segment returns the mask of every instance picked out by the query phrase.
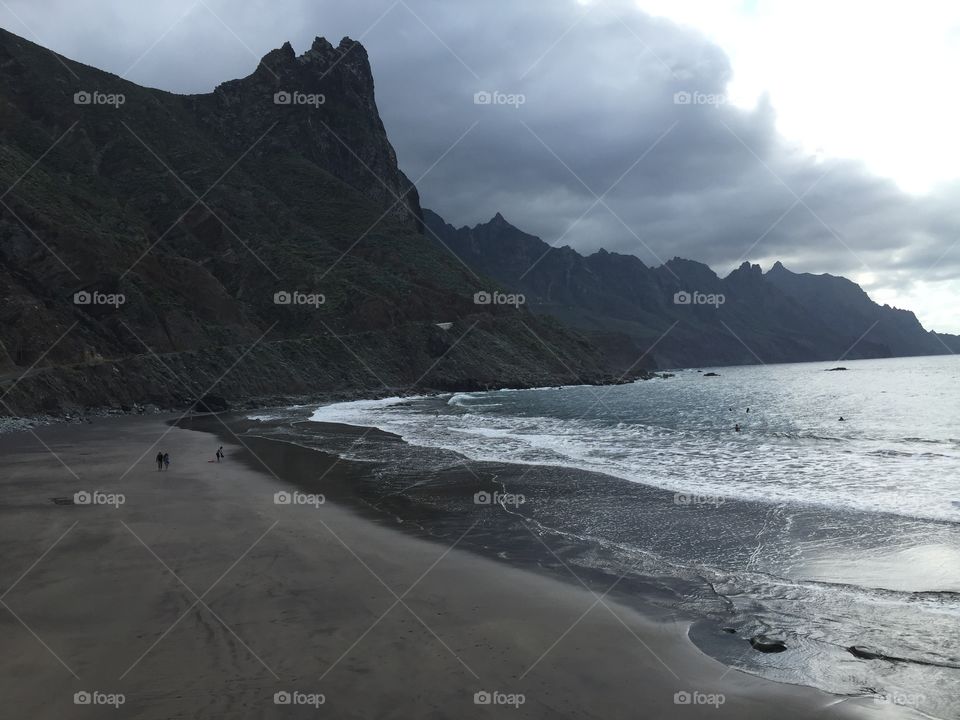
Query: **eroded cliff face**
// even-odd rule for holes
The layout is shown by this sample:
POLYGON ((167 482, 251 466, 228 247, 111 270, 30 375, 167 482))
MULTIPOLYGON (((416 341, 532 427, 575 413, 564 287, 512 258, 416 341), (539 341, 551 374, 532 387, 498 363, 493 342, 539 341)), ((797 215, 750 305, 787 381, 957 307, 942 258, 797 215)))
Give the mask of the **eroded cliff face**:
POLYGON ((361 192, 393 215, 420 224, 422 214, 416 189, 399 168, 394 150, 388 139, 376 105, 373 76, 365 48, 357 42, 345 37, 336 48, 325 39, 317 37, 308 51, 298 57, 289 43, 267 54, 250 76, 219 85, 212 95, 197 96, 194 100, 200 121, 242 150, 272 127, 278 132, 270 132, 270 142, 275 148, 297 153, 361 192))
POLYGON ((146 88, 59 56, 18 36, 0 30, 0 186, 7 189, 0 210, 0 392, 11 390, 0 413, 30 413, 45 405, 181 404, 215 382, 237 397, 294 392, 383 392, 383 386, 477 387, 492 384, 552 384, 603 379, 608 371, 596 350, 576 336, 518 308, 474 305, 473 294, 494 286, 468 271, 447 249, 421 232, 421 211, 415 188, 400 170, 377 111, 370 67, 364 47, 346 38, 337 48, 319 38, 299 57, 288 44, 268 54, 249 77, 225 83, 210 94, 183 96, 146 88), (530 344, 531 330, 552 345, 530 344), (435 326, 453 322, 450 332, 435 326))

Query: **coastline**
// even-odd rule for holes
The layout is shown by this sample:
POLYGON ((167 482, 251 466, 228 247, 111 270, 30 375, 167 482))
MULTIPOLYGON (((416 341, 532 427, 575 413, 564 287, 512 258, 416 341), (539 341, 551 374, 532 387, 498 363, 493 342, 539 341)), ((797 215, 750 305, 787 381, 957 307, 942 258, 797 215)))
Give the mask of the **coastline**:
POLYGON ((521 717, 628 717, 640 706, 652 717, 768 718, 772 708, 783 718, 920 717, 906 708, 773 682, 729 669, 700 652, 688 639, 686 622, 649 617, 608 597, 601 604, 585 587, 519 569, 437 542, 397 532, 386 517, 377 522, 333 499, 364 467, 278 442, 266 469, 252 470, 259 460, 231 442, 224 464, 210 463, 218 442, 210 433, 167 426, 165 417, 97 420, 86 426, 52 426, 35 430, 50 450, 23 432, 0 439, 4 484, 1 564, 8 580, 3 623, 10 650, 0 661, 0 675, 13 680, 7 703, 36 718, 81 716, 84 708, 73 705, 73 693, 86 689, 125 694, 124 717, 289 717, 292 709, 312 718, 317 710, 273 705, 275 691, 325 695, 323 710, 341 717, 487 717, 495 710, 521 717), (69 496, 86 486, 126 495, 120 507, 56 505, 49 498, 69 496), (324 505, 274 505, 274 493, 309 488, 332 466, 322 484, 333 491, 324 505), (482 691, 524 695, 523 705, 493 708, 474 704, 474 693, 482 691), (151 444, 165 433, 163 444, 174 458, 169 471, 159 474, 153 465, 151 444), (722 705, 676 705, 677 691, 725 697, 722 705))
MULTIPOLYGON (((398 435, 368 426, 297 420, 301 412, 284 410, 259 417, 243 441, 276 445, 277 435, 317 453, 319 448, 364 459, 358 462, 369 469, 356 477, 342 498, 362 515, 445 546, 459 538, 458 549, 580 588, 632 608, 649 620, 685 623, 685 636, 701 651, 730 669, 789 685, 816 688, 835 697, 857 697, 876 704, 894 702, 908 706, 921 717, 952 717, 949 690, 942 696, 939 707, 919 709, 916 705, 940 697, 908 675, 943 661, 914 654, 902 656, 896 664, 864 660, 854 649, 885 646, 882 630, 868 630, 852 606, 841 611, 850 623, 847 642, 818 636, 801 615, 776 617, 776 609, 750 606, 750 583, 774 579, 759 573, 744 579, 746 595, 717 567, 704 566, 703 556, 723 534, 726 566, 750 565, 756 544, 756 522, 769 523, 769 505, 739 499, 701 512, 688 506, 678 514, 675 492, 573 467, 467 460, 448 450, 431 451, 403 440, 398 435), (783 637, 790 653, 765 654, 751 647, 753 638, 773 630, 773 638, 783 637), (473 495, 477 492, 526 495, 521 505, 478 506, 473 495), (684 553, 663 553, 674 536, 684 553), (570 515, 588 518, 595 531, 583 534, 584 524, 570 515), (908 674, 893 676, 894 665, 908 674)), ((846 512, 832 516, 852 538, 870 532, 875 516, 846 512)), ((824 522, 819 507, 813 505, 785 520, 803 539, 806 529, 824 522)), ((766 590, 793 594, 798 588, 787 578, 766 590)), ((853 586, 806 583, 814 594, 853 586)), ((837 606, 820 610, 839 620, 837 606)), ((855 602, 871 602, 860 593, 855 602)))

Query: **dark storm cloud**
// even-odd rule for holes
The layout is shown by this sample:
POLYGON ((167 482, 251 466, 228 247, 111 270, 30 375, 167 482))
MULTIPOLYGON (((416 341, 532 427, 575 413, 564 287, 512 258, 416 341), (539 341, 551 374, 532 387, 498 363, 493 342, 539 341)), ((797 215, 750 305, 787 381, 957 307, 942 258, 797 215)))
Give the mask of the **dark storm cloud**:
POLYGON ((5 0, 36 37, 0 6, 4 26, 70 56, 148 85, 180 92, 206 92, 224 80, 251 73, 259 57, 289 38, 299 53, 307 49, 314 36, 361 38, 371 58, 381 113, 404 170, 419 186, 423 203, 457 225, 483 222, 500 210, 512 223, 553 243, 567 244, 587 252, 600 248, 636 254, 652 265, 677 255, 702 260, 723 271, 745 259, 766 264, 781 258, 790 269, 841 274, 871 271, 881 285, 906 289, 914 282, 960 278, 960 248, 949 249, 960 235, 959 187, 944 187, 927 196, 911 196, 854 162, 811 158, 791 147, 777 134, 775 114, 764 98, 752 111, 721 104, 676 104, 675 93, 722 94, 732 71, 725 53, 696 33, 611 0, 584 5, 556 0, 460 2, 433 0, 343 2, 188 0, 157 4, 120 1, 5 0), (523 105, 476 105, 473 94, 484 90, 525 96, 523 105))

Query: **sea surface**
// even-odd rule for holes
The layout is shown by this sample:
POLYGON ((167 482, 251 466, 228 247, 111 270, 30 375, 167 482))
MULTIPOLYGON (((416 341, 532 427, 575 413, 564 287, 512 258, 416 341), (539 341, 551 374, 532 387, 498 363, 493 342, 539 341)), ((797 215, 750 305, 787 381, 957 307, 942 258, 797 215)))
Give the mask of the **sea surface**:
MULTIPOLYGON (((442 488, 445 468, 499 482, 500 496, 480 498, 507 519, 520 517, 572 576, 607 577, 620 594, 651 583, 653 600, 694 620, 690 637, 704 651, 738 669, 776 679, 909 706, 935 718, 960 718, 960 357, 843 361, 846 370, 829 371, 837 362, 683 370, 670 377, 608 387, 583 386, 355 401, 319 407, 306 422, 282 423, 284 412, 255 418, 266 425, 280 421, 286 436, 351 459, 378 463, 377 480, 392 495, 429 505, 437 514, 456 510, 442 488), (324 433, 330 423, 383 430, 405 441, 386 442, 383 435, 324 433), (759 653, 748 641, 759 634, 785 643, 785 652, 759 653)), ((505 558, 510 551, 496 548, 497 532, 489 532, 482 547, 505 558)))

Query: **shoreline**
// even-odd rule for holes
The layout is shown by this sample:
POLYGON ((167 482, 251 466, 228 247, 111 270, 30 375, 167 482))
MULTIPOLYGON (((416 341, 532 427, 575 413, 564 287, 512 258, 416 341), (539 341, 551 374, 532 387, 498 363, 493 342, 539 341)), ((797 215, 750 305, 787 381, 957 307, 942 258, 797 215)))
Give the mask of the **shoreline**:
MULTIPOLYGON (((415 393, 432 394, 484 392, 500 389, 522 390, 580 386, 603 387, 659 378, 666 379, 677 373, 709 370, 772 367, 795 365, 837 364, 834 360, 826 358, 821 360, 810 360, 673 367, 641 368, 617 378, 615 373, 598 379, 594 382, 538 385, 518 384, 498 385, 494 384, 474 385, 469 384, 447 387, 412 387, 405 385, 370 391, 358 388, 348 391, 332 389, 321 393, 303 393, 296 390, 259 394, 240 394, 231 397, 232 405, 221 412, 234 412, 308 403, 324 404, 334 402, 384 398, 398 392, 405 396, 415 393)), ((53 412, 44 412, 38 407, 32 411, 13 416, 7 407, 0 416, 0 434, 24 430, 30 427, 85 421, 90 418, 123 416, 133 417, 145 414, 164 415, 169 413, 190 412, 202 398, 193 397, 187 405, 159 402, 145 397, 140 399, 124 398, 122 403, 90 405, 70 401, 65 408, 56 403, 57 409, 53 412)), ((83 363, 61 366, 45 366, 19 373, 8 373, 0 379, 0 389, 9 384, 11 388, 22 381, 41 375, 65 371, 88 370, 138 359, 134 356, 103 361, 99 363, 83 363)), ((929 355, 896 355, 888 357, 862 358, 850 362, 950 357, 948 353, 929 355)))
MULTIPOLYGON (((527 504, 512 511, 503 506, 506 522, 484 520, 458 547, 482 557, 600 594, 610 592, 609 598, 636 610, 649 619, 682 620, 688 624, 686 638, 702 652, 728 668, 776 682, 818 689, 838 697, 859 697, 880 703, 891 697, 911 706, 923 695, 901 689, 908 676, 893 678, 857 654, 878 642, 875 633, 851 633, 847 642, 811 641, 808 628, 787 616, 770 626, 727 612, 732 600, 725 577, 705 575, 697 562, 675 566, 644 562, 638 569, 612 539, 594 540, 553 521, 563 519, 550 505, 569 502, 565 495, 592 497, 597 503, 583 510, 604 516, 607 504, 603 494, 634 509, 672 516, 663 503, 675 494, 656 486, 639 484, 601 473, 568 467, 563 474, 553 465, 535 465, 442 458, 443 470, 436 472, 437 457, 414 455, 425 464, 410 472, 409 458, 397 464, 400 450, 419 448, 393 433, 370 426, 300 420, 282 411, 253 423, 250 436, 266 443, 293 443, 311 453, 331 452, 330 435, 377 439, 377 446, 360 450, 360 465, 378 468, 375 480, 353 486, 346 497, 351 507, 381 523, 394 521, 411 536, 443 543, 453 540, 467 526, 456 515, 478 516, 468 496, 477 490, 527 493, 527 504), (752 638, 772 630, 784 631, 789 655, 769 655, 750 647, 752 638), (289 438, 270 437, 272 430, 295 427, 289 438), (839 684, 830 678, 838 672, 849 679, 839 684), (704 601, 703 591, 716 596, 717 602, 704 601), (533 510, 523 516, 534 494, 533 510)), ((741 526, 759 511, 757 501, 735 500, 716 517, 721 526, 685 530, 708 537, 718 530, 729 534, 728 522, 741 526)), ((835 518, 851 528, 876 517, 853 510, 843 510, 835 518)), ((957 666, 924 660, 921 656, 903 655, 898 663, 916 669, 930 665, 952 670, 957 666)), ((930 718, 951 716, 925 713, 914 707, 918 714, 930 718)), ((876 588, 873 592, 891 595, 899 591, 876 588)), ((802 522, 817 521, 817 511, 802 522)), ((793 581, 782 577, 787 591, 793 581)), ((923 523, 949 526, 933 520, 923 523)), ((831 582, 819 584, 826 591, 831 582)))
MULTIPOLYGON (((619 575, 611 587, 610 581, 617 573, 576 565, 568 554, 569 548, 556 545, 552 550, 541 538, 538 546, 524 531, 511 534, 505 526, 479 527, 460 540, 458 552, 468 552, 484 559, 603 597, 633 610, 649 621, 676 623, 684 627, 682 640, 712 661, 722 663, 728 672, 739 672, 769 682, 814 690, 836 698, 856 698, 868 704, 881 702, 877 695, 861 694, 848 695, 822 688, 802 679, 770 678, 752 668, 734 666, 723 661, 744 651, 748 654, 758 652, 750 648, 736 649, 735 643, 741 640, 746 646, 747 638, 728 635, 727 624, 691 611, 670 608, 676 588, 666 586, 659 578, 619 575)), ((409 536, 443 545, 458 536, 464 526, 443 516, 417 489, 435 485, 429 478, 380 496, 355 485, 341 492, 337 499, 364 518, 400 531, 409 536), (401 496, 415 496, 411 503, 392 504, 383 502, 401 496), (426 500, 427 509, 416 506, 426 500)), ((465 461, 462 469, 448 469, 435 477, 443 487, 442 493, 454 497, 479 489, 491 493, 498 489, 507 490, 516 474, 523 475, 532 468, 549 472, 558 470, 555 466, 521 465, 489 461, 465 461), (481 478, 491 472, 492 478, 488 483, 481 478), (477 472, 466 469, 468 462, 477 472)), ((324 434, 334 433, 349 437, 368 436, 385 439, 388 444, 412 447, 398 435, 376 427, 307 420, 293 423, 323 428, 324 434)), ((257 434, 262 425, 258 422, 249 423, 250 435, 244 435, 244 442, 254 445, 258 454, 265 456, 264 448, 279 445, 289 446, 306 457, 322 455, 335 459, 328 451, 300 442, 257 434)), ((627 483, 623 478, 575 468, 566 468, 576 474, 584 474, 604 482, 627 483)), ((346 466, 375 467, 383 464, 376 460, 341 460, 334 460, 346 466)), ((222 425, 197 418, 219 437, 227 438, 222 425)), ((669 496, 673 493, 651 485, 641 485, 649 494, 669 496)), ((903 708, 912 717, 935 717, 911 708, 903 708)), ((377 484, 384 482, 391 473, 378 474, 377 484)), ((302 483, 303 489, 323 489, 310 483, 302 483)), ((546 533, 562 532, 554 528, 540 527, 546 533)), ((263 425, 275 427, 269 419, 263 425)))
MULTIPOLYGON (((781 684, 731 670, 700 652, 687 637, 685 623, 652 620, 610 598, 598 605, 589 590, 395 531, 388 522, 376 523, 332 500, 318 507, 273 504, 273 494, 315 481, 324 464, 315 449, 283 447, 267 471, 250 469, 258 460, 230 442, 225 463, 209 463, 218 444, 213 433, 166 426, 168 418, 103 419, 85 425, 36 428, 46 448, 25 432, 0 438, 3 491, 0 565, 9 579, 2 617, 10 651, 0 658, 0 676, 11 680, 8 703, 34 718, 86 716, 86 709, 72 704, 73 693, 83 690, 124 693, 123 717, 264 717, 317 716, 315 707, 274 706, 273 692, 323 693, 325 710, 342 717, 489 717, 491 708, 473 704, 477 691, 525 696, 523 705, 498 709, 522 717, 627 717, 641 704, 652 717, 767 718, 772 708, 783 718, 920 717, 906 708, 781 684), (49 499, 68 496, 85 486, 126 496, 120 507, 57 505, 49 499), (162 435, 173 460, 170 470, 159 474, 152 462, 153 442, 162 435), (674 704, 678 691, 725 697, 721 705, 674 704)), ((332 460, 335 482, 349 484, 356 469, 332 460)))

